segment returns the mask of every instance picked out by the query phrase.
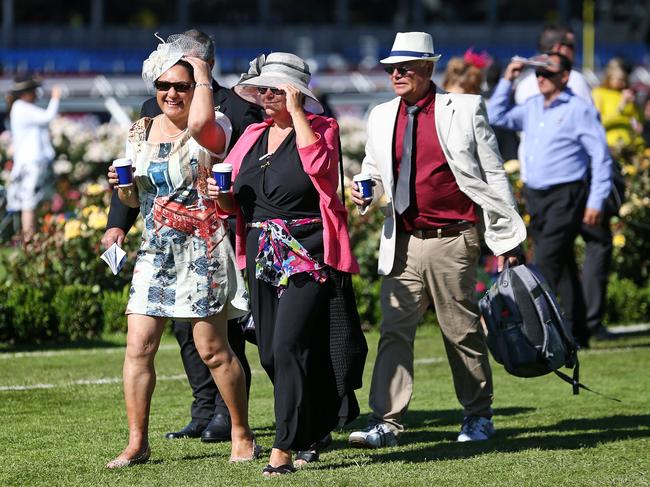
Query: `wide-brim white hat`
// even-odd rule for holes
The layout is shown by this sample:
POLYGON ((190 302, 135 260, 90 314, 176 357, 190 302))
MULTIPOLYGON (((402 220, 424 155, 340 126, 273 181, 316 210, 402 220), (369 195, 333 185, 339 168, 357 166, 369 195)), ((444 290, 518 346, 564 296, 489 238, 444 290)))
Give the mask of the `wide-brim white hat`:
POLYGON ((263 106, 262 96, 257 89, 261 87, 276 88, 282 84, 292 85, 305 95, 304 109, 312 113, 318 114, 323 112, 323 107, 308 86, 311 76, 308 64, 301 58, 291 53, 278 52, 267 55, 260 55, 252 61, 248 72, 241 75, 240 80, 233 89, 240 97, 259 106, 263 106))
POLYGON ((430 34, 423 32, 397 32, 395 40, 390 53, 388 57, 379 61, 383 64, 394 64, 409 61, 418 60, 435 62, 442 56, 434 52, 433 40, 430 34))

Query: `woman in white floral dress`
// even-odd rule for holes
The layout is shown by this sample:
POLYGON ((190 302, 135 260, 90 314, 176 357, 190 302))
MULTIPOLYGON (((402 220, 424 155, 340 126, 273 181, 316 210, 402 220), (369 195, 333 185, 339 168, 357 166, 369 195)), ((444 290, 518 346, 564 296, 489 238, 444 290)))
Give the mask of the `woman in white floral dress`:
MULTIPOLYGON (((212 163, 221 158, 228 144, 231 128, 228 118, 213 109, 209 65, 197 57, 184 56, 188 47, 163 42, 143 65, 143 79, 154 84, 158 103, 163 113, 155 118, 142 118, 133 125, 128 135, 127 155, 134 162, 134 185, 118 188, 118 196, 128 206, 139 207, 145 223, 141 245, 137 257, 127 310, 128 320, 127 347, 123 372, 125 399, 129 426, 129 443, 120 455, 108 464, 107 468, 118 468, 148 461, 150 453, 148 438, 148 417, 155 380, 153 361, 166 321, 170 318, 185 318, 193 323, 193 332, 197 350, 208 367, 228 407, 232 422, 231 462, 254 459, 259 454, 247 419, 247 402, 243 371, 227 342, 227 319, 245 314, 249 306, 243 280, 235 264, 234 253, 226 234, 224 223, 217 215, 217 203, 206 198, 206 182, 212 163)), ((116 171, 109 168, 109 182, 117 184, 116 171)))

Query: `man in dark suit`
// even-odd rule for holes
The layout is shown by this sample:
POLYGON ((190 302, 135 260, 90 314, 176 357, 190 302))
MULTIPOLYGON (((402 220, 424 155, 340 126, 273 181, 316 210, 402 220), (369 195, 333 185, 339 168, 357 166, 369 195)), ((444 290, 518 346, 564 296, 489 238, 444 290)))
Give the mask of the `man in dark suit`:
MULTIPOLYGON (((194 399, 191 408, 191 422, 178 431, 167 433, 166 438, 170 439, 199 437, 206 442, 230 440, 231 423, 228 410, 207 367, 200 358, 194 343, 190 323, 174 321, 173 331, 180 346, 182 360, 192 391, 194 399)), ((262 115, 258 108, 244 101, 227 88, 221 86, 213 79, 212 84, 215 109, 224 113, 232 122, 232 132, 229 150, 249 124, 261 121, 262 115)), ((103 246, 107 248, 115 242, 121 245, 125 235, 134 223, 139 213, 138 208, 129 208, 122 204, 114 191, 112 196, 106 231, 102 239, 103 246)), ((238 320, 231 320, 228 324, 228 336, 230 345, 241 363, 246 377, 247 392, 250 388, 251 376, 249 365, 245 355, 245 340, 238 320)), ((204 60, 214 67, 214 43, 208 35, 193 29, 182 33, 207 46, 208 58, 204 60)), ((154 96, 143 103, 140 116, 152 117, 162 113, 154 96)), ((231 242, 234 248, 234 221, 228 220, 231 231, 231 242)))

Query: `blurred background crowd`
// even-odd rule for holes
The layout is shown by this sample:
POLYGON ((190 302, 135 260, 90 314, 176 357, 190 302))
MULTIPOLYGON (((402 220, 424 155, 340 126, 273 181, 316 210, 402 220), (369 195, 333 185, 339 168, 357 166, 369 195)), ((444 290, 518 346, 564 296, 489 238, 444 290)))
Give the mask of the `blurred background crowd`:
MULTIPOLYGON (((393 97, 389 80, 377 61, 389 52, 395 31, 418 30, 432 33, 437 51, 444 53, 433 80, 447 90, 489 96, 511 56, 534 56, 542 26, 551 22, 569 26, 575 34, 575 64, 589 84, 625 185, 620 213, 611 220, 614 249, 607 300, 606 323, 650 321, 650 290, 648 267, 650 256, 650 33, 650 0, 556 0, 544 2, 517 0, 467 0, 455 2, 440 0, 329 0, 297 3, 289 0, 173 0, 133 0, 125 4, 100 0, 70 0, 61 5, 39 0, 0 0, 0 93, 7 94, 20 74, 37 73, 42 80, 36 105, 46 108, 54 87, 61 86, 59 113, 49 126, 55 153, 53 171, 57 189, 51 201, 37 212, 37 235, 30 245, 39 252, 22 252, 11 246, 20 218, 6 209, 5 185, 14 161, 10 134, 4 128, 8 105, 3 96, 0 107, 0 278, 19 285, 1 287, 0 291, 0 340, 93 336, 125 326, 123 312, 130 272, 128 268, 115 278, 98 258, 100 239, 106 225, 109 193, 105 176, 107 163, 123 154, 126 130, 149 95, 140 76, 143 61, 158 41, 154 38, 196 27, 213 36, 216 46, 215 80, 231 87, 259 52, 292 51, 310 62, 313 89, 340 123, 346 175, 358 173, 365 145, 365 117, 371 107, 393 97), (36 279, 44 284, 39 290, 28 284, 36 279)), ((354 250, 363 268, 356 282, 361 318, 371 325, 379 322, 376 258, 380 216, 349 213, 354 250)), ((501 148, 515 191, 521 190, 516 134, 499 132, 501 148)), ((476 292, 484 292, 494 272, 494 262, 486 257, 476 292)), ((130 238, 126 249, 136 249, 139 238, 130 238)))

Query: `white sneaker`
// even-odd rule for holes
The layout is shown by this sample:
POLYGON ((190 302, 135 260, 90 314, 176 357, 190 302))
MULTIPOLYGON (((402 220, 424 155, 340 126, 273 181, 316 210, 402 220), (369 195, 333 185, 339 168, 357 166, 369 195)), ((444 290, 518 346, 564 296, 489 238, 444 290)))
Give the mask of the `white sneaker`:
POLYGON ((492 420, 481 416, 469 416, 464 419, 459 436, 458 434, 457 442, 478 441, 487 440, 495 434, 495 429, 492 420))
POLYGON ((349 439, 349 443, 352 447, 363 448, 377 448, 395 446, 398 444, 397 438, 390 428, 386 423, 380 423, 373 426, 370 426, 361 431, 357 431, 350 434, 349 439))

